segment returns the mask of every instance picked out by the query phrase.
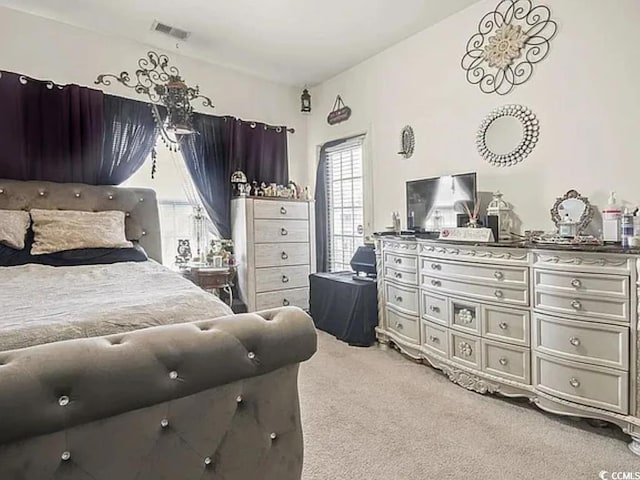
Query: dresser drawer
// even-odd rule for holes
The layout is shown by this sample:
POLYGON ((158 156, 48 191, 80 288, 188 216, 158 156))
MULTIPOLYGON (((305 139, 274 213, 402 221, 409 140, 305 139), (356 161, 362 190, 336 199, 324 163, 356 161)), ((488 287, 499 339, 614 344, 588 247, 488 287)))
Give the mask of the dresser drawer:
POLYGON ((412 286, 417 286, 418 274, 414 272, 401 271, 395 268, 385 266, 384 270, 384 274, 385 278, 390 279, 396 282, 412 286))
POLYGON ((256 269, 256 293, 266 292, 289 289, 301 287, 308 287, 309 283, 308 279, 310 271, 309 266, 282 267, 256 269))
POLYGON ((489 339, 500 341, 523 346, 530 346, 530 315, 529 311, 515 309, 488 305, 483 305, 482 318, 482 337, 489 339))
POLYGON ((611 321, 629 323, 629 301, 622 299, 587 298, 580 295, 569 295, 549 293, 538 290, 535 291, 535 307, 541 311, 559 314, 566 314, 582 318, 587 320, 592 319, 599 321, 611 321))
POLYGON ((482 265, 465 262, 449 262, 431 258, 421 258, 421 271, 426 274, 431 271, 435 276, 452 279, 463 279, 470 281, 494 285, 507 285, 524 286, 528 285, 529 279, 529 271, 527 267, 509 267, 497 265, 482 265))
POLYGON ((277 243, 300 242, 309 242, 309 226, 307 221, 299 220, 262 220, 254 219, 255 231, 255 243, 277 243))
POLYGON ((386 311, 387 315, 387 323, 388 329, 403 337, 412 343, 419 344, 419 332, 418 319, 398 312, 388 307, 386 311))
POLYGON ((429 322, 422 322, 423 335, 422 336, 422 345, 428 350, 432 351, 436 354, 446 357, 448 356, 449 347, 448 343, 448 332, 446 328, 429 322))
POLYGON ((554 293, 562 293, 584 297, 598 296, 615 297, 624 299, 628 299, 629 295, 629 277, 617 275, 605 275, 578 273, 574 274, 549 270, 535 269, 534 274, 535 287, 539 290, 554 293))
POLYGON ((629 328, 592 322, 569 320, 534 314, 534 348, 539 352, 550 354, 570 360, 622 369, 629 369, 629 328))
POLYGON ((433 295, 424 291, 421 291, 422 301, 422 317, 427 320, 446 326, 448 325, 448 302, 446 298, 433 295))
POLYGON ((403 312, 412 315, 418 315, 419 308, 418 297, 418 291, 417 287, 412 288, 408 287, 403 287, 394 285, 388 282, 385 282, 386 296, 386 303, 403 312))
POLYGON ((267 200, 254 200, 254 218, 259 219, 298 219, 307 220, 309 217, 309 204, 305 202, 299 202, 267 200))
POLYGON ((509 287, 470 283, 457 280, 452 280, 439 277, 421 274, 421 286, 430 290, 473 298, 473 299, 525 306, 529 304, 527 287, 509 287))
POLYGON ((519 347, 511 345, 507 345, 489 340, 482 339, 482 370, 487 373, 526 384, 531 384, 530 371, 530 350, 525 347, 519 347))
POLYGON ((418 256, 402 255, 389 252, 385 252, 384 259, 385 265, 392 267, 397 270, 402 271, 413 272, 417 272, 418 256))
POLYGON ((297 288, 299 289, 284 290, 266 293, 261 293, 256 295, 256 307, 257 311, 285 306, 296 306, 305 309, 309 308, 309 288, 297 288))
POLYGON ((296 265, 306 265, 310 263, 310 251, 308 243, 283 243, 273 244, 266 243, 255 245, 255 264, 256 268, 296 265))
POLYGON ((481 341, 479 337, 464 334, 449 330, 449 346, 450 358, 461 363, 479 370, 481 369, 481 341))
POLYGON ((561 360, 538 353, 534 353, 533 381, 536 388, 541 391, 573 402, 624 414, 628 414, 628 372, 597 366, 590 366, 576 362, 561 360))

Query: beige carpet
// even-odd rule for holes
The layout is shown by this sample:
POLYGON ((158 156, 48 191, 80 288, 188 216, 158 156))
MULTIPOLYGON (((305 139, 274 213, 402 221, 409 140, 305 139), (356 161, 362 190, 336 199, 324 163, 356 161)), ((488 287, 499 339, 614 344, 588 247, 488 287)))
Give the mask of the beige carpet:
POLYGON ((383 351, 377 347, 365 348, 351 347, 319 331, 319 352, 301 368, 300 380, 302 412, 305 437, 305 464, 303 480, 414 480, 469 479, 514 480, 525 479, 548 480, 597 480, 599 472, 640 471, 640 459, 627 449, 627 437, 616 428, 595 429, 586 423, 543 413, 523 402, 472 393, 450 382, 434 369, 413 363, 394 351, 383 351))

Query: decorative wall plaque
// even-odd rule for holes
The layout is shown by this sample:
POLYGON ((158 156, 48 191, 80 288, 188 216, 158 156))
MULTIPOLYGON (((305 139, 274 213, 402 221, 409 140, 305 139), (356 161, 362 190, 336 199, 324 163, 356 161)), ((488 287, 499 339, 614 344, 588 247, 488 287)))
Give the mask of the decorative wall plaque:
POLYGON ((397 153, 407 159, 411 158, 414 152, 415 146, 415 136, 413 128, 408 125, 402 129, 401 134, 401 151, 397 153))
POLYGON ((338 95, 334 103, 333 109, 328 115, 327 120, 328 124, 333 125, 340 123, 349 119, 352 112, 350 107, 346 106, 343 101, 340 95, 338 95))
POLYGON ((550 42, 557 30, 557 23, 551 19, 551 13, 548 7, 541 5, 534 6, 532 0, 501 0, 494 11, 487 13, 478 24, 478 32, 471 37, 467 43, 466 52, 462 59, 461 66, 466 72, 467 81, 478 86, 483 93, 495 93, 506 96, 516 85, 524 84, 533 74, 533 66, 543 60, 548 55, 550 42))

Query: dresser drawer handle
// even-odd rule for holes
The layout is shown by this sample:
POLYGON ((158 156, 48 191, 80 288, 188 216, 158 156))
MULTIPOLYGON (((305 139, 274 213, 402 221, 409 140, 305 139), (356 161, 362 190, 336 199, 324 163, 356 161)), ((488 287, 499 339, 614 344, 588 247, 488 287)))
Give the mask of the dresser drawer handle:
POLYGON ((280 234, 283 236, 287 236, 288 234, 288 232, 286 228, 282 227, 280 231, 280 234))
POLYGON ((396 322, 396 329, 402 330, 403 328, 403 324, 399 322, 396 322))
POLYGON ((395 278, 400 279, 402 278, 402 274, 398 272, 394 272, 394 274, 395 278))
POLYGON ((439 307, 432 305, 429 308, 431 312, 438 313, 441 311, 439 307))
POLYGON ((569 340, 569 342, 571 345, 576 347, 580 345, 581 343, 580 339, 577 337, 571 337, 569 340))
POLYGON ((394 258, 394 262, 397 264, 402 264, 402 259, 400 258, 394 258))
POLYGON ((443 267, 439 264, 432 263, 431 266, 432 269, 435 270, 441 270, 442 268, 443 267))
POLYGON ((287 209, 284 207, 282 207, 280 208, 280 212, 282 215, 286 215, 287 213, 287 209))
POLYGON ((290 304, 289 300, 288 299, 284 299, 282 303, 284 307, 285 306, 289 306, 290 304))
POLYGON ((579 279, 575 278, 571 280, 571 286, 572 286, 577 289, 581 287, 582 286, 582 282, 579 279))
POLYGON ((571 306, 575 309, 578 310, 582 309, 582 305, 580 301, 576 300, 574 300, 571 302, 571 306))
POLYGON ((430 336, 429 338, 430 342, 435 343, 440 343, 440 339, 439 338, 434 336, 430 336))
POLYGON ((580 385, 580 381, 574 377, 573 377, 569 380, 569 384, 574 388, 578 388, 580 385))
POLYGON ((494 277, 499 280, 502 280, 504 277, 504 273, 500 271, 495 271, 494 273, 494 277))
POLYGON ((494 293, 495 297, 500 299, 504 297, 504 292, 500 290, 496 290, 494 293))
POLYGON ((282 275, 282 283, 288 283, 289 281, 289 277, 286 275, 282 275))
POLYGON ((508 324, 504 322, 500 322, 498 325, 498 327, 502 330, 506 330, 508 328, 508 324))
POLYGON ((508 359, 504 357, 501 357, 499 360, 500 365, 505 366, 508 364, 508 359))
POLYGON ((284 250, 281 254, 281 258, 282 260, 286 260, 290 257, 288 255, 284 250))
POLYGON ((435 287, 440 287, 442 285, 441 282, 442 281, 436 280, 431 280, 431 285, 435 287))
POLYGON ((402 302, 403 300, 404 299, 400 296, 396 295, 395 297, 395 301, 398 302, 402 302))

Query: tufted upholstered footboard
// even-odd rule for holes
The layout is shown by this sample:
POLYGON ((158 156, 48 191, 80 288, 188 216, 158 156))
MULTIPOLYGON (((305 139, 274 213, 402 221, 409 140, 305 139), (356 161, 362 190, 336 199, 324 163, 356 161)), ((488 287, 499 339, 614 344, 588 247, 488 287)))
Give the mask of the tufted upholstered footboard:
POLYGON ((252 314, 235 315, 207 321, 150 328, 112 336, 71 340, 0 353, 0 480, 47 480, 51 479, 92 480, 300 480, 303 450, 297 387, 298 364, 312 356, 316 348, 316 336, 312 321, 302 310, 293 307, 252 314))

